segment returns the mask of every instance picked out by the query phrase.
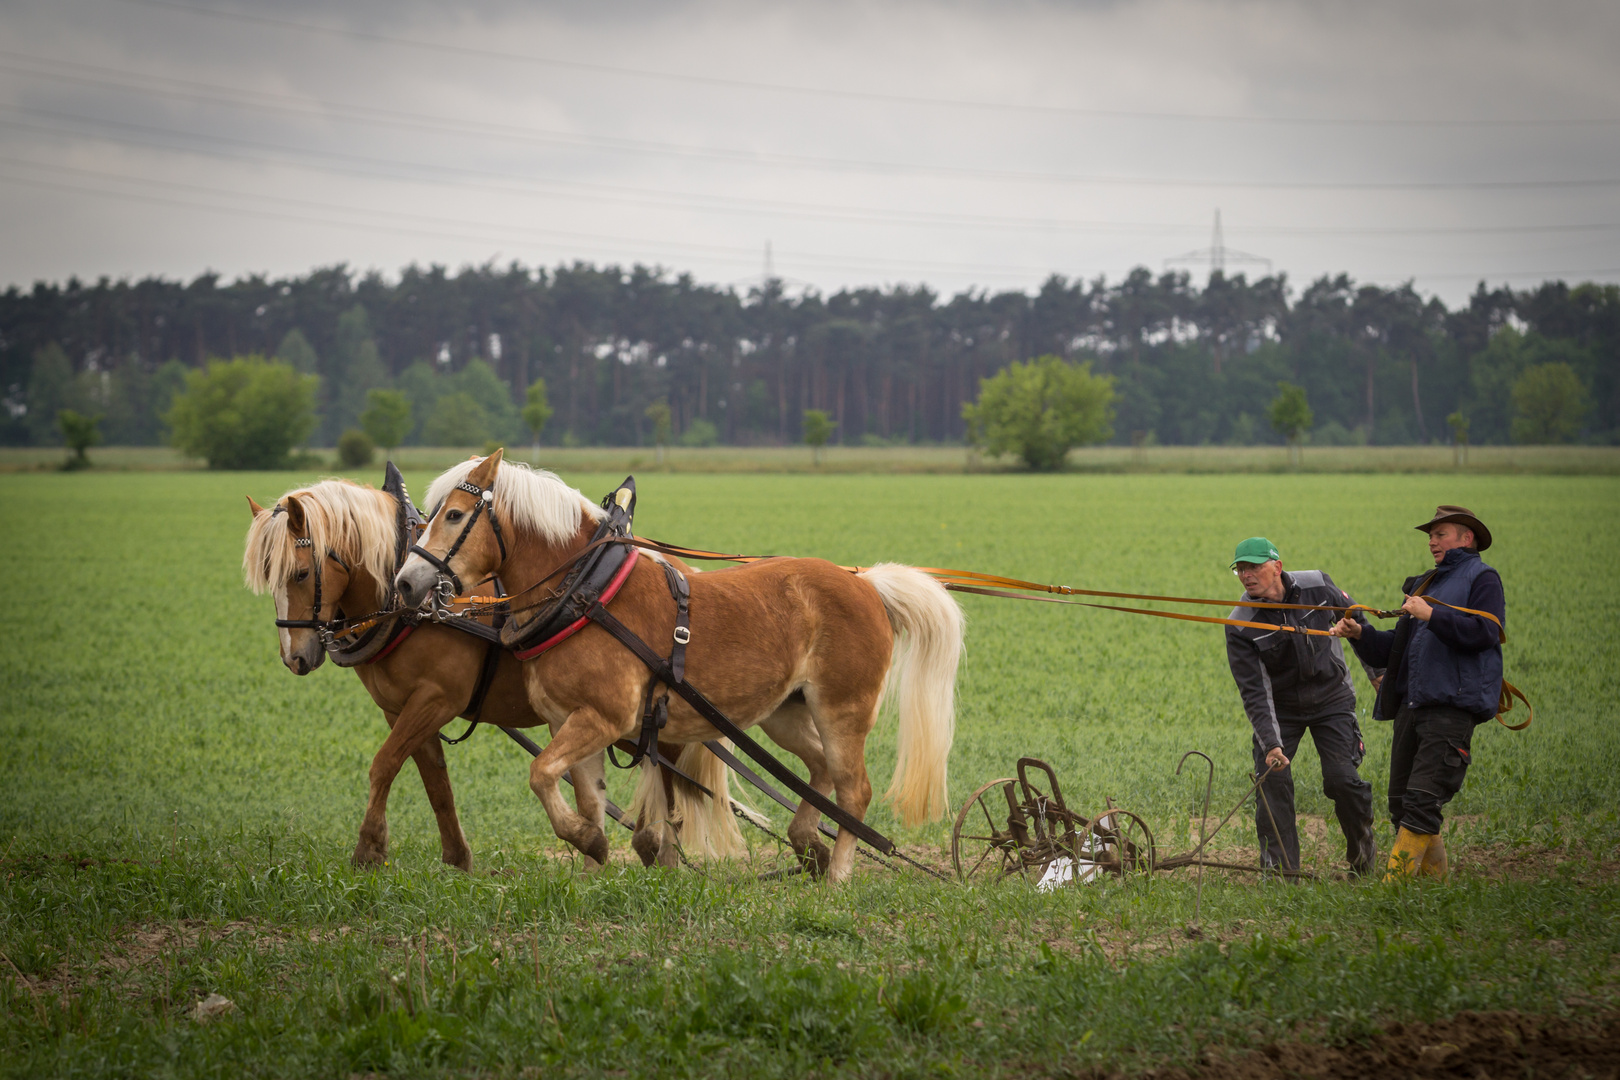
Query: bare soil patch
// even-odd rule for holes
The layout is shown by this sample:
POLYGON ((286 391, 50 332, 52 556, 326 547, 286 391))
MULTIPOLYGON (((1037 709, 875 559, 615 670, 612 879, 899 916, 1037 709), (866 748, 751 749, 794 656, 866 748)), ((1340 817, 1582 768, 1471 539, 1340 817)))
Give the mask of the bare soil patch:
POLYGON ((1392 1023, 1366 1041, 1334 1046, 1301 1041, 1270 1044, 1260 1049, 1229 1055, 1219 1049, 1206 1050, 1204 1061, 1192 1068, 1172 1067, 1128 1073, 1097 1071, 1081 1074, 1096 1080, 1128 1076, 1184 1080, 1277 1080, 1284 1078, 1343 1080, 1372 1076, 1429 1078, 1590 1077, 1599 1080, 1620 1076, 1620 1015, 1608 1014, 1583 1020, 1504 1013, 1463 1013, 1450 1019, 1431 1023, 1392 1023))

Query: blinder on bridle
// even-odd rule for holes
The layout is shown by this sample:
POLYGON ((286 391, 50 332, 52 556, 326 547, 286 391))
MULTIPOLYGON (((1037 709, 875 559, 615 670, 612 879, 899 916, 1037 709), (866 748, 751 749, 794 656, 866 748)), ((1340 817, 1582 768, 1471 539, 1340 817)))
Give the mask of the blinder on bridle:
MULTIPOLYGON (((493 488, 481 488, 464 480, 454 487, 478 497, 460 533, 442 558, 415 544, 410 545, 409 552, 419 556, 436 568, 440 577, 440 584, 433 595, 446 602, 464 591, 461 581, 450 565, 482 515, 487 509, 489 522, 497 542, 503 564, 508 556, 504 536, 493 506, 493 488), (446 586, 452 590, 446 595, 446 586)), ((443 509, 443 502, 430 515, 428 523, 429 527, 443 509)))
MULTIPOLYGON (((324 646, 330 648, 336 637, 331 627, 342 619, 322 620, 318 618, 322 607, 323 585, 322 567, 324 560, 311 558, 311 567, 314 583, 314 590, 311 617, 307 619, 278 619, 274 621, 277 628, 294 629, 308 629, 317 632, 324 646)), ((333 561, 347 572, 353 572, 348 564, 332 550, 325 552, 325 558, 333 561)), ((313 548, 312 538, 303 537, 294 539, 294 548, 313 548)), ((272 516, 286 512, 285 505, 277 505, 272 511, 272 516)))

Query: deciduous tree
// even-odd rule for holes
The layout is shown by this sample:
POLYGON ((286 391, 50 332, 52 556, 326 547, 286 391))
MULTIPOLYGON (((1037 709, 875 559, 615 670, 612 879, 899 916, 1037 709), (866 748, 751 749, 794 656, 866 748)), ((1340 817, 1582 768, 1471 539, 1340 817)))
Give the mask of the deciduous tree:
POLYGON ((188 372, 185 390, 177 395, 166 418, 174 445, 188 456, 204 458, 212 469, 269 469, 286 467, 291 449, 307 438, 314 426, 313 400, 318 379, 299 373, 288 364, 270 363, 256 355, 227 361, 214 359, 204 370, 188 372))
POLYGON ((1279 395, 1269 405, 1268 415, 1272 428, 1285 437, 1289 448, 1290 465, 1299 465, 1300 445, 1303 437, 1313 424, 1313 414, 1304 388, 1287 382, 1278 382, 1279 395))
POLYGON ((364 433, 374 444, 379 445, 391 452, 401 444, 410 429, 412 420, 410 403, 402 392, 394 390, 374 389, 367 392, 367 407, 360 417, 361 426, 364 433))
POLYGON ((801 427, 805 443, 811 447, 813 463, 819 465, 822 460, 823 449, 831 437, 836 424, 823 409, 810 409, 803 413, 801 427))
POLYGON ((525 403, 521 411, 522 420, 533 436, 535 452, 538 456, 540 436, 546 424, 554 414, 554 410, 550 403, 545 378, 538 378, 527 387, 525 398, 525 403))
POLYGON ((672 413, 667 401, 660 400, 648 406, 644 414, 652 424, 655 447, 655 460, 662 464, 665 448, 672 435, 672 413))
POLYGON ((87 416, 70 409, 62 409, 57 412, 57 425, 62 434, 66 446, 74 452, 66 467, 70 469, 78 469, 88 467, 90 463, 87 453, 87 449, 103 441, 98 425, 103 418, 101 414, 87 416))
POLYGON ((1052 471, 1062 468, 1067 452, 1073 447, 1103 441, 1112 435, 1114 384, 1112 377, 1092 375, 1090 363, 1071 364, 1049 354, 1024 363, 1013 363, 994 376, 981 380, 978 401, 963 407, 969 443, 993 455, 1014 453, 1035 471, 1052 471))
POLYGON ((1527 369, 1515 382, 1512 393, 1515 411, 1512 429, 1514 441, 1521 444, 1568 443, 1575 438, 1590 407, 1586 390, 1570 364, 1557 362, 1537 365, 1527 369))

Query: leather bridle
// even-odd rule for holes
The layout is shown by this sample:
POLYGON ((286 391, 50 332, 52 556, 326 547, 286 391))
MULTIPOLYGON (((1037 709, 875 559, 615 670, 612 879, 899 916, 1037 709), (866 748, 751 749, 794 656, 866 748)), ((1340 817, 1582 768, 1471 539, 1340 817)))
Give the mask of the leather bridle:
MULTIPOLYGON (((308 629, 316 632, 325 648, 331 649, 335 640, 334 624, 342 624, 342 619, 322 620, 318 617, 322 609, 323 587, 322 566, 325 560, 314 558, 312 553, 311 566, 314 588, 311 617, 307 619, 275 619, 276 628, 287 629, 308 629)), ((346 572, 352 573, 350 566, 333 551, 327 550, 324 557, 333 561, 346 572)), ((295 548, 313 548, 313 539, 306 537, 294 539, 295 548)), ((285 506, 278 506, 272 511, 272 515, 285 512, 285 506)))
MULTIPOLYGON (((464 591, 462 581, 449 565, 463 545, 483 513, 487 510, 489 522, 499 547, 502 564, 507 560, 507 551, 502 530, 493 507, 494 492, 492 488, 481 488, 464 480, 454 488, 474 495, 478 498, 464 526, 452 545, 442 558, 413 543, 408 552, 419 556, 432 565, 454 589, 450 597, 458 596, 464 591)), ((442 502, 429 517, 429 529, 444 507, 442 502)))

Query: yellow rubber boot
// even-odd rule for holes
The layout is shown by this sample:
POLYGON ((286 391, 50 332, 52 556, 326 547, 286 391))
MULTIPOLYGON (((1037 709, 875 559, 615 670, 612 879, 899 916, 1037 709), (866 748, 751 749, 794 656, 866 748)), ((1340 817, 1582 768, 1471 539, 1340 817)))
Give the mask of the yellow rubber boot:
POLYGON ((1413 832, 1403 826, 1399 830, 1396 842, 1391 852, 1386 874, 1382 881, 1387 882, 1416 875, 1423 865, 1431 843, 1437 837, 1413 832))
POLYGON ((1448 875, 1448 860, 1443 838, 1439 835, 1433 835, 1417 872, 1422 876, 1445 880, 1448 875))

